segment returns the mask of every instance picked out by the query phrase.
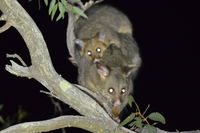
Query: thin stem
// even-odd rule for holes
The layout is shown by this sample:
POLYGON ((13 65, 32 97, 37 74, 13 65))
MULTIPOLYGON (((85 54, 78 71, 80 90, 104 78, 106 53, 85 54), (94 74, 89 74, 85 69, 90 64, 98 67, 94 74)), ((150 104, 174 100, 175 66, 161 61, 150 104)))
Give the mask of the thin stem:
POLYGON ((135 100, 134 103, 136 106, 136 111, 141 112, 139 107, 137 103, 136 102, 135 100))
POLYGON ((143 119, 141 120, 145 121, 148 125, 149 123, 146 117, 145 117, 140 113, 142 112, 138 112, 139 116, 143 119))
POLYGON ((145 110, 142 115, 144 116, 148 109, 149 109, 150 105, 149 103, 147 107, 145 110))

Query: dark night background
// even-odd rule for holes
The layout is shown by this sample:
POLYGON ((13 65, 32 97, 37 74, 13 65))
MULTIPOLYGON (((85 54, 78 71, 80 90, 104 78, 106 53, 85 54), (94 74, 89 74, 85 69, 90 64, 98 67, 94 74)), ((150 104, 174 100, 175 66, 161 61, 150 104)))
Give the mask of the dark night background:
MULTIPOLYGON (((174 131, 177 129, 180 131, 200 129, 200 113, 199 100, 200 95, 199 91, 200 87, 200 46, 200 1, 196 0, 110 0, 105 0, 105 3, 113 5, 128 15, 133 24, 134 30, 134 36, 139 45, 143 62, 141 69, 135 84, 135 99, 143 111, 149 103, 151 106, 148 113, 155 111, 162 113, 166 117, 167 124, 163 126, 158 126, 162 129, 169 131, 174 131)), ((54 112, 54 108, 49 97, 39 91, 46 90, 40 83, 32 79, 23 78, 17 77, 5 71, 5 64, 9 63, 9 59, 6 58, 6 53, 18 53, 30 66, 30 62, 27 49, 22 38, 14 28, 11 28, 0 35, 0 81, 1 85, 0 90, 0 104, 4 104, 4 108, 0 113, 0 115, 7 116, 16 113, 20 104, 28 113, 28 117, 23 121, 32 121, 43 120, 55 117, 54 112)), ((77 70, 67 59, 69 57, 65 42, 66 36, 67 19, 57 22, 52 22, 48 14, 48 10, 44 5, 43 1, 41 1, 41 10, 38 10, 37 0, 33 0, 30 4, 27 0, 19 1, 21 4, 30 15, 36 23, 41 31, 47 44, 56 71, 69 81, 76 84, 77 70)), ((64 114, 77 114, 66 105, 64 114)), ((69 132, 87 132, 82 130, 76 130, 72 128, 65 128, 69 132)))

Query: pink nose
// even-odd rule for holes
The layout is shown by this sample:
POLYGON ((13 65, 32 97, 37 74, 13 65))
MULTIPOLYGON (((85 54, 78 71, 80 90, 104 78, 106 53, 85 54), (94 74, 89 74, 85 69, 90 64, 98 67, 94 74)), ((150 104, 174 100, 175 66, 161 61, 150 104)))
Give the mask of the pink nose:
POLYGON ((99 58, 95 58, 94 61, 94 63, 100 62, 100 59, 99 58))
POLYGON ((117 98, 114 103, 114 106, 120 106, 121 104, 121 103, 120 99, 117 98))

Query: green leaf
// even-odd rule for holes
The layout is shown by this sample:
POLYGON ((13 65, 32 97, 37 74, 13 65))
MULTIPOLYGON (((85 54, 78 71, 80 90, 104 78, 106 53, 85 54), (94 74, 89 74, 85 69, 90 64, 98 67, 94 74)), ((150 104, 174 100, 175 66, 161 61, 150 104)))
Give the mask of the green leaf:
POLYGON ((56 3, 56 0, 52 0, 49 7, 49 12, 48 10, 49 16, 53 10, 56 3))
POLYGON ((132 107, 132 103, 136 101, 134 100, 133 96, 128 96, 128 103, 130 107, 132 107))
POLYGON ((66 0, 61 0, 61 2, 67 10, 68 7, 68 4, 66 0))
POLYGON ((67 3, 65 0, 61 0, 61 1, 63 4, 67 12, 71 12, 72 13, 77 14, 85 18, 88 18, 84 12, 79 8, 70 4, 71 3, 67 3))
POLYGON ((87 19, 88 17, 87 16, 80 8, 73 6, 72 11, 72 12, 81 16, 87 19))
POLYGON ((143 127, 143 123, 134 121, 135 122, 130 123, 129 126, 129 127, 133 127, 134 126, 138 128, 142 128, 143 127))
POLYGON ((64 19, 65 8, 63 4, 60 2, 59 1, 58 6, 60 12, 59 15, 56 20, 57 21, 61 19, 62 17, 64 19))
POLYGON ((135 117, 135 113, 131 113, 127 118, 120 123, 121 126, 123 126, 132 121, 135 117))
POLYGON ((58 18, 57 16, 56 21, 60 20, 62 17, 64 20, 64 17, 62 13, 60 11, 58 18))
POLYGON ((139 128, 142 128, 143 124, 142 122, 142 118, 140 117, 135 117, 135 126, 139 128))
POLYGON ((129 125, 129 127, 131 127, 135 126, 139 128, 142 128, 143 125, 142 120, 140 117, 135 117, 135 121, 131 122, 129 125))
POLYGON ((61 0, 62 3, 64 7, 66 12, 74 12, 72 10, 73 8, 74 7, 65 0, 61 0))
POLYGON ((163 115, 157 112, 154 112, 152 113, 146 117, 154 121, 157 121, 163 124, 167 123, 166 122, 165 119, 163 115))
POLYGON ((136 122, 135 125, 136 127, 141 128, 143 127, 143 123, 136 122))
POLYGON ((130 127, 133 127, 135 125, 136 121, 131 122, 128 126, 130 127))
POLYGON ((17 117, 18 122, 22 121, 26 116, 27 118, 27 112, 23 110, 21 106, 20 106, 18 110, 17 117))
POLYGON ((149 125, 147 125, 143 128, 147 131, 145 132, 152 133, 157 133, 157 131, 155 127, 151 125, 147 124, 149 125))
POLYGON ((62 14, 63 13, 65 12, 65 8, 63 4, 60 2, 58 4, 59 10, 62 14))
POLYGON ((58 4, 56 4, 53 9, 51 15, 51 19, 52 21, 58 8, 58 4))
POLYGON ((48 0, 44 0, 45 5, 48 6, 48 0))
POLYGON ((0 111, 3 109, 4 105, 2 104, 0 104, 0 111))
POLYGON ((135 120, 138 122, 142 122, 142 118, 138 116, 139 117, 135 117, 135 120))
POLYGON ((4 124, 5 122, 2 116, 0 116, 0 124, 4 124))

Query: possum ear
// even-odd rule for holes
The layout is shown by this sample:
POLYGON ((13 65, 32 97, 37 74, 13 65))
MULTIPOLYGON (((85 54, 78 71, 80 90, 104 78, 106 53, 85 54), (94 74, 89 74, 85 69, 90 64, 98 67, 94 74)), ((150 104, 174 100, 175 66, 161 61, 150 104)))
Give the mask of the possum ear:
POLYGON ((77 39, 76 40, 75 38, 74 43, 75 52, 78 52, 80 56, 83 56, 84 52, 83 54, 84 48, 86 44, 83 40, 77 39))
POLYGON ((110 72, 109 69, 105 66, 101 65, 100 63, 96 63, 97 71, 100 76, 102 79, 106 79, 106 76, 107 78, 110 72))
POLYGON ((74 41, 75 45, 75 47, 78 47, 79 49, 83 49, 84 45, 85 47, 85 42, 84 41, 79 39, 75 39, 74 41))
POLYGON ((79 65, 78 64, 76 60, 74 59, 76 58, 70 57, 67 59, 75 66, 79 65))
POLYGON ((105 42, 106 36, 106 32, 104 31, 100 31, 98 35, 98 37, 99 41, 104 42, 105 42))
POLYGON ((125 67, 124 67, 123 71, 126 77, 129 77, 139 66, 135 64, 131 64, 133 65, 129 65, 125 67))

